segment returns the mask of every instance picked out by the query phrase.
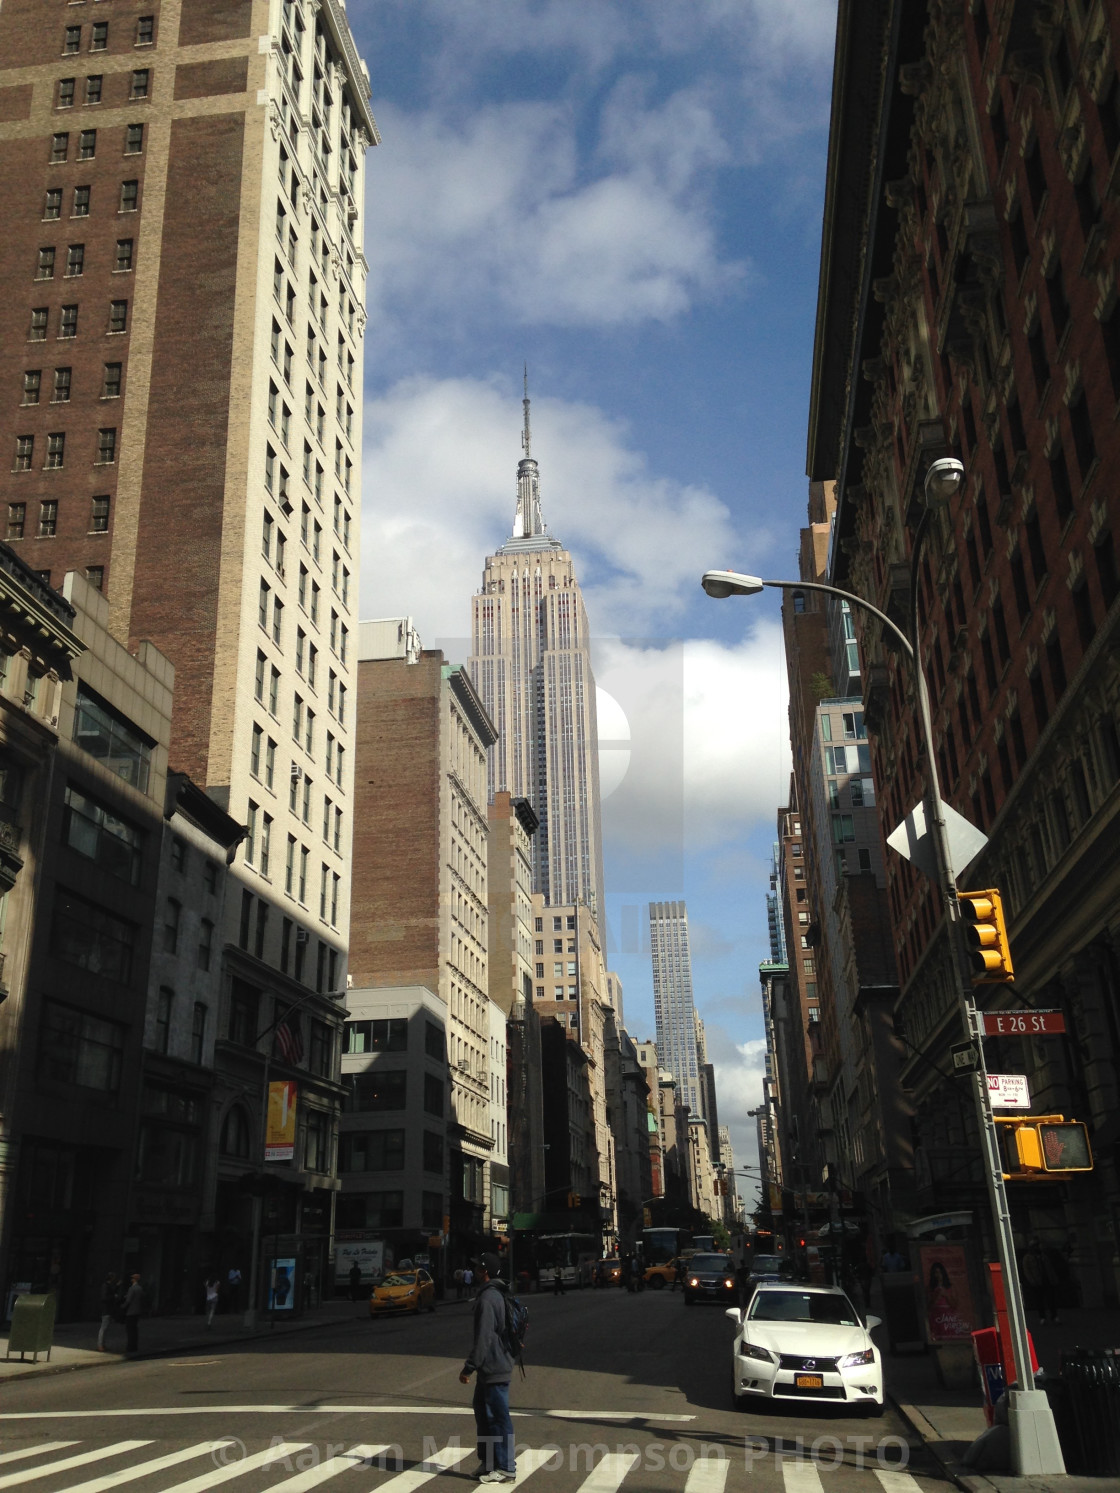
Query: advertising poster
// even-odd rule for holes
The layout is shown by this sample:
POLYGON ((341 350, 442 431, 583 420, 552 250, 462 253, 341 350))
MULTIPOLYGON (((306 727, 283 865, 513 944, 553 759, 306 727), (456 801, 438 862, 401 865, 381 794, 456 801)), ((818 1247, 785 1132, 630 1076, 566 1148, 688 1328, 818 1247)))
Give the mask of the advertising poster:
POLYGON ((355 1263, 360 1267, 362 1283, 371 1284, 380 1279, 384 1272, 384 1241, 380 1240, 335 1242, 335 1279, 340 1286, 348 1283, 350 1270, 355 1263))
POLYGON ((927 1337, 930 1343, 950 1342, 969 1339, 976 1322, 969 1281, 966 1250, 960 1243, 921 1244, 918 1249, 922 1287, 925 1300, 927 1337))
POLYGON ((297 1085, 290 1081, 269 1082, 265 1158, 266 1162, 292 1161, 294 1157, 295 1141, 297 1085))
POLYGON ((272 1259, 271 1263, 268 1307, 269 1311, 281 1311, 292 1310, 294 1306, 296 1261, 294 1257, 272 1259))

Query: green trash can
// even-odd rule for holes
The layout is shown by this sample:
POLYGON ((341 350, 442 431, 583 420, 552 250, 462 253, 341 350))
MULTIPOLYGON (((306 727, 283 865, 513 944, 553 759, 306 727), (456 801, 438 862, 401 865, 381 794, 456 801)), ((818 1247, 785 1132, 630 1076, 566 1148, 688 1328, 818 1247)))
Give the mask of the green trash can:
POLYGON ((40 1294, 21 1294, 13 1305, 11 1324, 5 1357, 10 1358, 18 1351, 22 1362, 27 1352, 34 1353, 33 1362, 37 1362, 41 1351, 50 1360, 57 1299, 53 1293, 40 1294))

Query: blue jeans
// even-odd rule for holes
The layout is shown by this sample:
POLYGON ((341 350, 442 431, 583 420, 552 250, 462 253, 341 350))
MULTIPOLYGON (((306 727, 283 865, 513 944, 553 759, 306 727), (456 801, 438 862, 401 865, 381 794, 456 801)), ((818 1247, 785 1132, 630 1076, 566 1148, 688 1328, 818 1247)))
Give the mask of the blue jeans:
POLYGON ((476 1424, 477 1452, 480 1461, 488 1471, 496 1468, 509 1473, 515 1470, 514 1434, 509 1409, 509 1383, 484 1383, 476 1379, 473 1400, 473 1408, 476 1424))

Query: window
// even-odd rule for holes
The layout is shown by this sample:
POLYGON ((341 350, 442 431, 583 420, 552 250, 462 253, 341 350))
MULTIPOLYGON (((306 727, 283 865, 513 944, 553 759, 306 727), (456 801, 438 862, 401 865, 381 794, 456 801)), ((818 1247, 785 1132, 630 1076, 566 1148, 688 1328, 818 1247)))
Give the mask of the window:
POLYGON ((422 1153, 422 1166, 424 1171, 435 1174, 442 1174, 444 1162, 444 1138, 437 1133, 424 1130, 423 1134, 422 1153))
POLYGON ((131 271, 133 264, 133 239, 119 239, 116 244, 115 272, 131 271))
POLYGON ((119 213, 125 213, 137 211, 138 197, 138 180, 126 180, 121 182, 119 205, 119 213))
POLYGON ((441 1028, 431 1021, 425 1021, 425 1052, 427 1056, 440 1062, 444 1060, 445 1053, 444 1040, 444 1034, 441 1028))
POLYGON ((116 442, 117 432, 115 428, 101 428, 98 433, 98 443, 96 460, 98 464, 111 464, 115 462, 116 454, 116 442))
POLYGON ((78 327, 78 305, 68 305, 61 307, 58 337, 62 339, 76 338, 78 327))
POLYGON ((333 1038, 331 1030, 324 1022, 312 1020, 309 1041, 309 1068, 312 1073, 328 1078, 332 1076, 333 1038))
POLYGON ((49 280, 54 277, 56 254, 54 246, 43 246, 38 251, 35 280, 49 280))
POLYGON ((86 77, 85 98, 85 104, 90 105, 100 104, 102 96, 102 75, 91 75, 86 77))
POLYGON ((207 1007, 205 1003, 195 1002, 193 1009, 191 1039, 191 1061, 198 1065, 202 1064, 204 1056, 207 1016, 207 1007))
POLYGON ((63 55, 78 53, 81 49, 81 25, 69 26, 65 28, 64 36, 63 55))
POLYGON ((118 334, 123 333, 127 330, 128 300, 115 300, 110 303, 109 334, 118 334))
POLYGON ((91 189, 87 184, 74 187, 72 211, 72 217, 82 217, 89 216, 91 196, 91 189))
POLYGON ((405 1169, 405 1133, 403 1128, 370 1132, 350 1132, 339 1135, 339 1172, 386 1171, 397 1171, 405 1169))
POLYGON ((94 22, 92 28, 90 47, 90 51, 106 50, 108 37, 108 22, 94 22))
POLYGON ((46 458, 43 469, 50 470, 60 469, 64 466, 65 444, 65 433, 61 432, 48 433, 46 458))
POLYGON ((148 69, 133 70, 129 97, 132 100, 148 99, 149 95, 150 83, 150 73, 148 69))
POLYGON ((93 975, 126 985, 131 981, 136 934, 136 926, 116 917, 97 904, 58 887, 55 896, 51 935, 52 955, 93 975))
POLYGON ((52 137, 49 158, 51 164, 64 163, 68 158, 69 133, 54 133, 52 137))
POLYGON ((235 1104, 228 1112, 223 1123, 220 1138, 220 1149, 223 1154, 246 1159, 250 1154, 250 1134, 249 1123, 245 1110, 239 1105, 235 1104))
POLYGON ((8 508, 8 518, 6 536, 9 541, 23 539, 26 516, 26 505, 22 503, 9 503, 8 508))
POLYGON ((350 1020, 344 1024, 343 1053, 354 1054, 407 1051, 408 1043, 408 1022, 406 1018, 383 1018, 367 1020, 350 1020))
POLYGON ((135 46, 153 45, 154 37, 154 15, 138 17, 135 46))
POLYGON ((95 589, 102 592, 104 585, 104 566, 87 566, 84 571, 87 582, 95 589))
POLYGON ((158 994, 155 1024, 155 1050, 162 1054, 168 1054, 170 1041, 171 1018, 174 998, 174 992, 168 987, 161 987, 158 994))
POLYGON ((85 751, 99 760, 111 771, 143 792, 147 791, 153 743, 129 721, 117 712, 80 681, 78 688, 74 727, 74 740, 85 751))
POLYGON ((54 537, 57 531, 58 502, 54 500, 47 500, 40 503, 40 519, 38 533, 39 537, 54 537))
POLYGON ((44 1077, 64 1084, 111 1093, 119 1089, 123 1063, 124 1027, 54 1001, 47 1001, 45 1005, 40 1054, 40 1071, 44 1077))
POLYGON ((130 155, 142 153, 144 124, 131 124, 126 126, 124 150, 124 154, 130 155))
POLYGON ((122 364, 118 362, 104 364, 101 399, 119 398, 121 393, 122 364))
POLYGON ((178 942, 181 913, 181 904, 174 898, 166 898, 163 926, 163 951, 169 953, 176 953, 178 948, 178 942))
POLYGON ((322 1111, 310 1111, 307 1116, 305 1137, 304 1160, 304 1170, 324 1174, 330 1172, 331 1135, 331 1126, 330 1117, 322 1111))
POLYGON ((39 404, 41 385, 41 369, 24 371, 21 404, 26 405, 35 405, 39 404))
POLYGON ((82 130, 79 136, 78 160, 88 160, 95 158, 96 148, 96 130, 82 130))
MULTIPOLYGON (((43 219, 47 221, 57 220, 61 217, 62 197, 62 188, 51 188, 45 193, 43 213, 43 219)), ((52 254, 52 275, 53 273, 53 252, 52 254)))
POLYGON ((62 839, 64 844, 96 864, 102 869, 133 886, 139 885, 144 837, 141 831, 111 808, 73 785, 68 785, 65 791, 62 839))
POLYGON ((407 1075, 405 1070, 386 1070, 379 1064, 367 1072, 343 1076, 343 1083, 347 1090, 345 1108, 350 1112, 382 1112, 403 1110, 406 1106, 407 1075))
POLYGON ((63 108, 70 107, 74 104, 75 78, 66 78, 59 80, 57 98, 57 108, 63 108))
POLYGON ((254 696, 259 702, 263 702, 264 694, 264 685, 266 666, 266 659, 264 654, 258 650, 256 658, 254 686, 254 696))
POLYGON ((82 275, 84 268, 84 244, 73 244, 68 247, 66 268, 65 273, 67 277, 72 278, 82 275))
POLYGON ((206 971, 210 970, 213 946, 214 923, 204 917, 200 922, 200 931, 196 962, 199 969, 206 971))

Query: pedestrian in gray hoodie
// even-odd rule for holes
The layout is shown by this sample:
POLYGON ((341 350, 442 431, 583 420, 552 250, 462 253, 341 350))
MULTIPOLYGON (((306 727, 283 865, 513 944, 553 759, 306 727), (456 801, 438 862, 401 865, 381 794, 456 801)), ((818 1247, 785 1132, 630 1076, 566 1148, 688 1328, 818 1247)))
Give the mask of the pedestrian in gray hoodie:
POLYGON ((476 1277, 482 1284, 475 1302, 473 1343, 460 1375, 460 1382, 468 1383, 472 1374, 477 1375, 473 1401, 479 1462, 477 1477, 481 1483, 511 1483, 516 1478, 513 1428, 509 1408, 509 1390, 513 1361, 506 1338, 506 1284, 499 1277, 500 1261, 494 1253, 484 1253, 476 1262, 476 1277))

